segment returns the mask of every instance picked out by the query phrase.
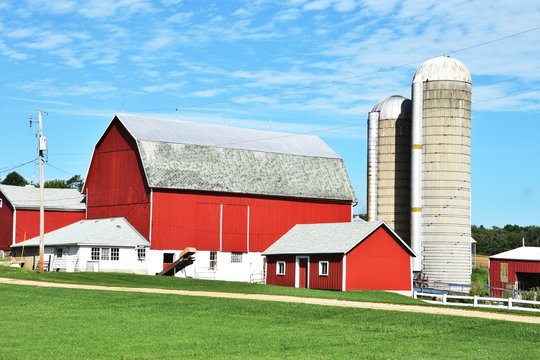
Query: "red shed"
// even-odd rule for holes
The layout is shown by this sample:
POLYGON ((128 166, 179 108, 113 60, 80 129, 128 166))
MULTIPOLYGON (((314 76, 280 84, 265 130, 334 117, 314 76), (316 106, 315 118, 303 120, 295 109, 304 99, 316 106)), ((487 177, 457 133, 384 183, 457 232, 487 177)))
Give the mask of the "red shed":
MULTIPOLYGON (((6 185, 0 185, 0 250, 9 250, 12 245, 39 235, 39 202, 40 196, 39 189, 32 186, 25 187, 6 185)), ((62 189, 46 188, 44 194, 45 218, 44 225, 46 233, 63 227, 85 218, 85 207, 84 196, 77 189, 62 189)))
POLYGON ((381 290, 412 291, 412 259, 415 255, 409 246, 389 227, 383 222, 354 222, 352 223, 317 224, 297 225, 263 253, 267 258, 267 284, 330 290, 381 290))
POLYGON ((540 247, 534 247, 525 246, 494 255, 489 257, 489 282, 492 296, 504 296, 505 289, 509 291, 516 290, 528 290, 535 287, 540 287, 540 247))
POLYGON ((351 221, 351 206, 355 196, 342 159, 318 137, 238 128, 165 119, 124 115, 116 115, 95 148, 85 186, 89 219, 122 216, 150 241, 152 250, 163 252, 163 262, 171 262, 174 252, 189 247, 197 247, 198 253, 194 269, 213 270, 212 278, 249 280, 251 273, 264 271, 260 253, 298 223, 331 222, 351 221), (248 276, 227 276, 240 271, 248 276))

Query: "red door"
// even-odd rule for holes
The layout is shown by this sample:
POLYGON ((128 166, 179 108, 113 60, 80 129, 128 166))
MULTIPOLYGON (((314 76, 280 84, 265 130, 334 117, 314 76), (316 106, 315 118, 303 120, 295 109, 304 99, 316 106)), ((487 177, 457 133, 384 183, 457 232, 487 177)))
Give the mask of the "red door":
POLYGON ((301 288, 307 288, 308 282, 308 259, 306 258, 299 258, 298 260, 299 264, 299 268, 298 273, 299 278, 298 287, 301 288))

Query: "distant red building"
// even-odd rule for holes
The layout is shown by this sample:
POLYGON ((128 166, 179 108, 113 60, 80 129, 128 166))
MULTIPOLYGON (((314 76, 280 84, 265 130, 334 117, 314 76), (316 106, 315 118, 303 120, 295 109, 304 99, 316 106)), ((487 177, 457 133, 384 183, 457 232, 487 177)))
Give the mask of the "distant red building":
POLYGON ((536 287, 540 287, 540 247, 531 247, 525 246, 497 254, 489 257, 489 282, 492 296, 504 296, 505 291, 520 290, 528 290, 536 287))
MULTIPOLYGON (((151 244, 151 250, 162 251, 163 263, 171 262, 171 254, 188 246, 198 248, 197 261, 194 267, 229 272, 252 272, 263 267, 260 253, 296 224, 351 221, 352 203, 355 199, 353 189, 341 158, 316 136, 298 135, 236 128, 218 125, 200 124, 171 120, 117 114, 95 147, 84 190, 87 196, 88 219, 124 216, 151 244)), ((233 279, 246 280, 243 276, 233 279)))
POLYGON ((331 290, 385 290, 412 291, 412 258, 414 254, 407 244, 383 222, 347 223, 297 225, 263 253, 267 258, 267 284, 304 288, 331 290))
MULTIPOLYGON (((0 250, 9 250, 11 246, 24 240, 39 236, 39 189, 31 186, 24 187, 5 185, 0 185, 0 250)), ((84 196, 76 189, 52 189, 46 188, 44 198, 45 214, 44 227, 45 233, 61 228, 85 218, 85 209, 84 196)))

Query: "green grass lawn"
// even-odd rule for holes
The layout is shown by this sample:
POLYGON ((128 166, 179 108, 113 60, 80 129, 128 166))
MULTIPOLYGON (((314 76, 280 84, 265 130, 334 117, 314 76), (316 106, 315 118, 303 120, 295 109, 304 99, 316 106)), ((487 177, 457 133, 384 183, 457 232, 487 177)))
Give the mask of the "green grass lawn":
POLYGON ((404 358, 424 359, 445 358, 476 359, 529 359, 540 358, 540 326, 536 325, 446 316, 328 307, 309 305, 168 295, 43 288, 9 285, 0 285, 0 348, 0 358, 11 359, 118 359, 271 358, 391 359, 404 358))
POLYGON ((303 289, 248 283, 190 279, 171 277, 162 277, 116 273, 106 273, 86 272, 74 273, 48 272, 41 275, 33 271, 7 267, 0 267, 0 277, 4 277, 53 282, 85 284, 112 286, 158 288, 165 289, 188 290, 258 294, 282 295, 358 301, 424 305, 420 300, 392 293, 378 291, 346 292, 303 289))

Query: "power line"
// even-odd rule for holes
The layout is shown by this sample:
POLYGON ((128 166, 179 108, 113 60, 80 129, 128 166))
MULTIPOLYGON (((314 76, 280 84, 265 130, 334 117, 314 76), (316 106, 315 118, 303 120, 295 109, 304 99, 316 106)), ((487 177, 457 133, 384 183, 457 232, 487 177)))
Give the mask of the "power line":
POLYGON ((0 171, 0 174, 11 171, 26 165, 32 163, 33 163, 38 159, 36 158, 32 160, 18 165, 12 167, 5 170, 0 171))

